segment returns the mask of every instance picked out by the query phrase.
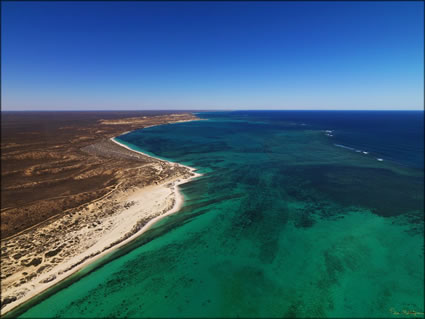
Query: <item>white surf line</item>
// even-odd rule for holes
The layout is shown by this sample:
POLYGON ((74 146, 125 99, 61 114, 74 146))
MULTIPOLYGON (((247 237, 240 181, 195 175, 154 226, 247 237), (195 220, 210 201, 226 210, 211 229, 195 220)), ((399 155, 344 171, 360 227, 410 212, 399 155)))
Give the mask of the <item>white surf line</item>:
POLYGON ((195 174, 195 177, 193 178, 197 177, 202 176, 202 174, 194 172, 197 170, 195 168, 185 165, 179 163, 161 159, 157 157, 153 156, 150 155, 140 151, 132 149, 132 148, 118 141, 117 141, 115 137, 113 137, 109 139, 111 140, 111 141, 129 150, 154 159, 157 160, 175 165, 182 167, 188 168, 191 172, 195 174))

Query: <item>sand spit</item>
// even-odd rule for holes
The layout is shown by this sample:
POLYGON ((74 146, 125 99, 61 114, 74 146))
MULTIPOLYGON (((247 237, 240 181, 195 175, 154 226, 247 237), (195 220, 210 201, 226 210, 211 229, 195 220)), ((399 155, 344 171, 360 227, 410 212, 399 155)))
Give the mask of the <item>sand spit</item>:
POLYGON ((1 251, 9 256, 2 259, 2 307, 1 311, 2 315, 57 283, 88 264, 134 239, 146 231, 158 220, 179 210, 183 202, 183 198, 177 187, 199 176, 191 167, 158 159, 138 151, 134 151, 112 138, 91 146, 86 151, 96 155, 127 158, 135 156, 142 166, 125 169, 119 183, 104 196, 70 211, 64 216, 50 223, 41 225, 7 240, 1 242, 1 251), (146 175, 150 178, 147 186, 146 175))

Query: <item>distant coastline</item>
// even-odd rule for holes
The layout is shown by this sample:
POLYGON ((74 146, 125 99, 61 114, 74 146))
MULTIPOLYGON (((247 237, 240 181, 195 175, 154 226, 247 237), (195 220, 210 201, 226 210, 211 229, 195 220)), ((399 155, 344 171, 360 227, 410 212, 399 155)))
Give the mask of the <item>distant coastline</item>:
MULTIPOLYGON (((120 149, 125 149, 153 160, 180 172, 171 178, 158 185, 151 185, 122 192, 117 191, 118 186, 112 193, 117 192, 116 199, 124 204, 132 203, 132 207, 123 210, 114 215, 113 221, 120 225, 107 233, 101 233, 99 238, 95 239, 97 243, 85 251, 81 251, 64 262, 57 265, 47 272, 36 278, 37 286, 31 289, 35 282, 30 281, 26 284, 20 286, 16 289, 9 289, 1 293, 16 296, 21 292, 21 296, 4 306, 1 310, 1 316, 8 315, 29 300, 66 279, 70 276, 98 259, 127 244, 140 236, 153 226, 157 222, 167 216, 179 211, 185 200, 179 190, 179 186, 203 175, 195 172, 195 168, 154 157, 123 144, 116 140, 116 136, 109 139, 114 145, 118 145, 120 149), (28 291, 22 294, 23 289, 28 291), (158 201, 162 202, 158 206, 158 201)), ((118 136, 131 132, 128 131, 118 136)), ((184 120, 176 122, 187 122, 184 120)))

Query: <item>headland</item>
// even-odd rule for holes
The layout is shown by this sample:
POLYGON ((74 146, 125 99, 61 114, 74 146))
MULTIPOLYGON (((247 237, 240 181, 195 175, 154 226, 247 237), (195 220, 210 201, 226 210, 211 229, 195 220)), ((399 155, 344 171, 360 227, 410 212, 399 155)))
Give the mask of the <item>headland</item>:
MULTIPOLYGON (((56 144, 43 135, 50 143, 44 148, 39 144, 14 137, 22 144, 10 142, 11 136, 2 141, 2 159, 8 164, 1 174, 7 178, 2 186, 2 199, 6 199, 2 214, 1 268, 2 315, 62 280, 94 260, 129 242, 147 230, 158 220, 179 210, 184 200, 177 187, 200 175, 190 167, 156 158, 134 150, 116 141, 113 137, 134 129, 163 124, 197 120, 192 114, 181 113, 124 117, 98 114, 101 118, 81 126, 60 127, 56 130, 71 130, 76 134, 63 134, 60 139, 57 134, 52 137, 56 144), (33 197, 17 203, 13 200, 14 191, 24 197, 24 193, 33 192, 33 197), (11 176, 18 177, 14 185, 8 180, 11 176), (17 163, 14 170, 10 161, 14 158, 17 163), (57 202, 63 204, 57 209, 57 202), (64 205, 61 200, 69 205, 64 205)), ((34 135, 43 134, 36 131, 34 135)))

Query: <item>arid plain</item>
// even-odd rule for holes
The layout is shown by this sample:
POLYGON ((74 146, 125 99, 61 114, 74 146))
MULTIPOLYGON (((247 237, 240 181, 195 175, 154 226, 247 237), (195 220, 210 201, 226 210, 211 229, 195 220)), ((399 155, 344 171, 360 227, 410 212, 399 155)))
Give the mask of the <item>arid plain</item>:
POLYGON ((1 288, 2 292, 1 307, 4 313, 72 273, 94 258, 126 242, 136 233, 141 231, 153 219, 177 209, 181 201, 176 186, 198 175, 189 168, 136 153, 117 144, 111 138, 128 131, 156 125, 196 120, 196 116, 190 113, 162 112, 2 112, 1 165, 1 288))

